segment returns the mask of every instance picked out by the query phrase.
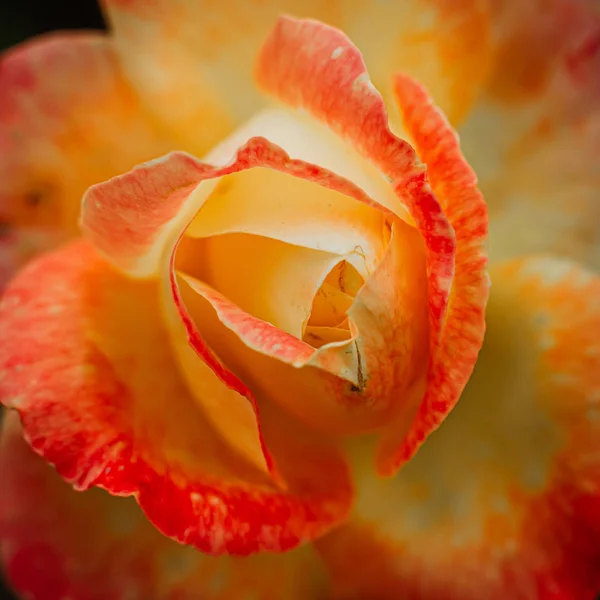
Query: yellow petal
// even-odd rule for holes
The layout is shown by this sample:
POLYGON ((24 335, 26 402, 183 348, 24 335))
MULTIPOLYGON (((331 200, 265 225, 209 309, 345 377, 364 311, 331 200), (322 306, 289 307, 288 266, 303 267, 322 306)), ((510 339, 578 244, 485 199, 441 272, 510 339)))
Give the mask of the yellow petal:
POLYGON ((257 51, 279 13, 289 12, 331 21, 338 21, 336 6, 319 0, 269 0, 260 3, 241 0, 230 0, 220 3, 204 0, 103 0, 104 5, 125 70, 145 105, 178 139, 186 150, 201 155, 265 104, 252 82, 252 65, 257 51))

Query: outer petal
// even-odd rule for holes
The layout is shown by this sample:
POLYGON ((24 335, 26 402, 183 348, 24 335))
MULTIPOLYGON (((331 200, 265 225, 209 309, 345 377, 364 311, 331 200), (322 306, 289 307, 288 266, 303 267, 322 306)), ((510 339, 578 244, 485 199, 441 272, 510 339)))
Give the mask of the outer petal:
POLYGON ((484 2, 477 0, 405 0, 393 2, 373 2, 369 0, 352 0, 341 3, 342 17, 340 27, 363 53, 371 78, 386 100, 391 103, 393 97, 392 74, 399 71, 409 74, 425 85, 452 123, 462 120, 476 100, 487 78, 491 64, 492 38, 490 11, 484 2))
POLYGON ((600 278, 571 263, 551 258, 527 258, 505 264, 492 271, 493 292, 488 313, 488 332, 481 356, 461 401, 438 430, 394 480, 376 480, 365 457, 368 449, 355 447, 359 495, 354 520, 323 540, 320 546, 337 578, 341 598, 362 598, 421 600, 467 600, 515 598, 522 600, 592 600, 600 589, 600 456, 598 449, 600 402, 600 278))
POLYGON ((547 251, 574 258, 595 266, 600 265, 599 236, 600 211, 597 149, 600 145, 600 11, 596 0, 530 0, 518 3, 507 1, 491 2, 497 27, 496 58, 493 72, 480 103, 460 131, 463 148, 479 176, 482 188, 491 209, 490 256, 496 260, 532 252, 547 251))
POLYGON ((379 450, 379 466, 383 473, 393 473, 398 466, 410 459, 418 448, 454 407, 470 377, 481 347, 485 330, 485 308, 488 297, 488 282, 484 244, 486 239, 488 222, 486 205, 477 187, 476 176, 462 156, 456 135, 431 101, 424 89, 410 78, 398 75, 395 79, 395 90, 406 129, 414 140, 419 156, 427 165, 431 185, 456 233, 456 263, 449 304, 438 345, 432 351, 425 396, 411 428, 397 451, 397 432, 393 426, 385 434, 379 450))
POLYGON ((152 527, 132 500, 112 497, 102 491, 75 492, 26 445, 16 413, 6 418, 0 443, 0 476, 2 480, 2 494, 0 498, 0 550, 5 571, 15 590, 31 600, 98 600, 110 598, 116 600, 234 600, 250 596, 259 600, 320 598, 326 585, 322 566, 309 547, 281 554, 264 553, 247 558, 211 557, 171 541, 152 527))
MULTIPOLYGON (((0 397, 5 405, 17 409, 22 416, 26 437, 34 449, 56 467, 57 471, 80 491, 96 485, 116 495, 134 496, 150 519, 164 534, 210 553, 246 554, 259 550, 285 550, 300 544, 344 517, 351 497, 345 466, 333 451, 308 439, 297 439, 294 428, 268 418, 264 435, 277 458, 284 484, 272 482, 257 440, 255 454, 241 454, 218 433, 214 405, 198 406, 182 379, 173 358, 160 307, 159 284, 128 279, 111 268, 87 243, 79 242, 33 262, 11 283, 0 306, 0 397)), ((245 390, 223 389, 228 375, 224 370, 216 374, 208 370, 198 372, 209 397, 221 400, 221 426, 227 418, 231 437, 247 435, 234 396, 245 390)), ((241 400, 252 417, 252 407, 243 396, 241 400)))
POLYGON ((76 233, 81 194, 92 184, 109 178, 169 149, 169 143, 148 119, 120 70, 110 40, 99 33, 67 33, 44 36, 11 49, 0 57, 0 222, 2 226, 0 285, 25 259, 76 233))
MULTIPOLYGON (((378 462, 381 472, 391 473, 415 452, 418 446, 452 408, 471 372, 482 340, 484 327, 483 312, 487 296, 485 281, 485 258, 482 247, 487 229, 487 218, 484 203, 476 188, 476 180, 460 154, 454 134, 444 119, 431 104, 424 91, 407 76, 398 80, 404 93, 400 101, 406 124, 416 143, 419 154, 429 165, 431 180, 437 195, 443 199, 442 207, 429 187, 426 172, 410 145, 394 136, 388 128, 386 111, 381 97, 369 81, 361 56, 343 34, 319 23, 282 18, 262 50, 257 66, 257 79, 266 89, 294 107, 308 109, 311 114, 325 122, 377 166, 391 180, 393 188, 406 205, 424 239, 427 248, 431 349, 431 363, 426 396, 409 437, 399 454, 396 450, 414 413, 401 412, 385 434, 378 462), (447 381, 448 362, 460 344, 463 358, 460 370, 447 381), (452 225, 463 230, 457 234, 461 241, 455 257, 452 225), (467 319, 469 326, 461 330, 457 318, 467 319), (431 397, 443 388, 443 396, 433 403, 431 397)), ((411 393, 418 394, 423 390, 418 388, 411 393)))
POLYGON ((450 3, 439 0, 408 0, 375 4, 367 0, 346 0, 342 2, 315 0, 263 0, 259 2, 228 0, 218 3, 204 0, 103 0, 126 71, 146 105, 164 123, 178 133, 186 149, 201 155, 233 128, 256 112, 265 103, 250 80, 251 65, 257 51, 278 16, 287 13, 317 19, 343 29, 364 49, 367 64, 387 98, 391 97, 391 73, 399 69, 406 70, 429 86, 437 99, 453 118, 461 118, 474 100, 487 74, 490 39, 488 11, 480 0, 462 0, 450 3))
POLYGON ((338 21, 339 10, 335 4, 318 0, 268 0, 264 2, 247 2, 243 0, 229 0, 218 4, 205 0, 103 0, 124 67, 146 106, 179 137, 185 148, 200 156, 265 104, 251 80, 252 63, 258 49, 278 15, 283 12, 297 12, 330 21, 338 21))

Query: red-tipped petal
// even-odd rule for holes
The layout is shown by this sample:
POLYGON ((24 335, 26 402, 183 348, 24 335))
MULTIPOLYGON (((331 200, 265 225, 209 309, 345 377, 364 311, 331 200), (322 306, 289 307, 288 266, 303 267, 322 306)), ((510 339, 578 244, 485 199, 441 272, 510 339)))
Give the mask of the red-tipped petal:
POLYGON ((381 170, 391 181, 391 185, 407 207, 425 241, 427 250, 432 371, 428 383, 429 394, 423 404, 403 457, 394 453, 406 433, 407 414, 403 412, 384 436, 379 464, 381 472, 391 473, 414 452, 426 435, 435 428, 456 402, 472 368, 483 336, 483 312, 487 293, 485 284, 485 258, 482 247, 487 229, 485 206, 476 186, 475 177, 460 154, 453 132, 420 87, 406 77, 402 81, 413 90, 407 102, 405 123, 416 143, 417 155, 408 143, 394 136, 389 129, 386 111, 381 96, 370 82, 360 53, 342 33, 320 23, 281 18, 260 54, 256 71, 259 82, 270 92, 293 107, 306 109, 314 116, 327 124, 381 170), (444 355, 443 364, 448 364, 450 357, 439 353, 459 353, 464 350, 465 354, 459 372, 448 387, 441 380, 445 373, 436 366, 444 355), (427 145, 427 137, 433 130, 444 143, 437 151, 427 145), (464 313, 470 323, 461 336, 456 316, 464 313), (430 401, 434 390, 439 392, 441 383, 445 385, 444 397, 435 402, 430 401), (455 235, 462 240, 461 250, 455 251, 454 227, 464 229, 455 235), (453 302, 453 320, 449 320, 448 301, 453 302), (422 104, 422 113, 415 114, 413 107, 422 104), (428 171, 436 194, 432 193, 428 180, 428 171), (419 441, 414 443, 415 431, 419 441), (426 163, 427 171, 419 159, 426 163))
POLYGON ((27 446, 16 414, 8 414, 3 424, 0 442, 0 475, 2 482, 0 501, 0 553, 5 573, 16 591, 31 600, 97 600, 110 598, 116 600, 234 600, 248 596, 262 600, 277 598, 303 599, 321 597, 326 584, 322 566, 310 547, 281 554, 263 553, 247 558, 212 557, 173 542, 153 528, 132 500, 112 497, 102 491, 75 492, 27 446))
MULTIPOLYGON (((271 480, 265 464, 239 453, 218 434, 213 424, 218 406, 198 405, 185 384, 174 361, 160 306, 161 291, 156 282, 137 282, 118 273, 85 242, 79 242, 31 263, 11 284, 0 305, 1 368, 0 395, 4 404, 21 412, 26 436, 32 447, 78 489, 99 486, 117 495, 134 495, 152 522, 166 535, 210 553, 246 554, 260 550, 286 550, 322 532, 345 517, 352 496, 346 470, 337 453, 319 442, 313 443, 290 427, 267 419, 265 437, 278 461, 286 490, 271 480)), ((222 390, 227 380, 208 370, 199 372, 208 391, 227 402, 228 411, 221 407, 220 419, 230 423, 229 434, 235 437, 240 422, 235 389, 222 390)), ((253 413, 245 397, 239 399, 253 413)), ((255 452, 261 452, 257 435, 255 452)))
POLYGON ((169 145, 147 117, 121 71, 111 42, 105 35, 91 33, 61 33, 40 37, 9 50, 0 57, 0 207, 0 222, 2 226, 0 283, 28 258, 76 233, 81 196, 90 185, 105 180, 169 149, 169 145))
POLYGON ((398 448, 400 440, 394 425, 384 434, 378 455, 378 466, 382 473, 391 474, 411 458, 430 433, 446 418, 458 400, 474 368, 485 331, 485 307, 488 299, 489 285, 486 267, 487 261, 484 245, 487 236, 488 218, 485 202, 478 188, 475 174, 462 156, 456 135, 443 116, 433 104, 427 93, 417 82, 406 76, 396 76, 395 90, 405 127, 414 142, 420 158, 427 166, 429 179, 449 221, 456 233, 456 256, 451 294, 438 345, 433 346, 425 396, 413 424, 398 448))
POLYGON ((355 520, 324 539, 319 545, 337 578, 340 597, 419 600, 467 600, 517 598, 525 600, 593 600, 600 589, 600 456, 599 449, 600 381, 600 278, 565 260, 535 257, 521 259, 493 268, 486 340, 472 377, 458 405, 410 462, 392 480, 375 478, 368 460, 368 449, 355 447, 358 489, 355 520))

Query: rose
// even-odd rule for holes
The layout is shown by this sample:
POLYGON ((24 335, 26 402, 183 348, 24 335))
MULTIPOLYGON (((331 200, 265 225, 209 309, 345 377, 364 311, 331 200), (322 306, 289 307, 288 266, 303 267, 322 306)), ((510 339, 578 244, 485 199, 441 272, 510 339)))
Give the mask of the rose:
MULTIPOLYGON (((256 170, 230 176, 211 193, 229 208, 223 215, 210 199, 198 214, 177 250, 175 268, 188 276, 173 280, 177 315, 168 292, 163 297, 164 316, 157 307, 160 281, 168 283, 169 264, 162 261, 201 202, 206 185, 199 180, 220 175, 181 153, 90 190, 81 217, 88 237, 120 271, 81 242, 35 263, 14 282, 4 301, 4 397, 20 411, 30 443, 80 489, 96 484, 123 495, 134 494, 162 532, 213 552, 283 549, 315 537, 336 589, 345 596, 396 597, 547 597, 558 590, 576 599, 594 589, 595 491, 587 485, 593 469, 593 421, 584 412, 593 406, 597 279, 554 259, 525 259, 496 267, 486 352, 456 412, 400 475, 386 484, 373 480, 368 441, 361 444, 353 434, 376 429, 381 448, 379 465, 395 467, 400 443, 406 458, 453 405, 475 359, 485 298, 480 244, 485 223, 473 176, 461 159, 450 130, 411 78, 395 78, 406 129, 425 165, 436 196, 431 195, 408 145, 391 137, 377 96, 367 84, 356 52, 341 35, 309 22, 299 28, 283 21, 265 47, 259 69, 261 81, 285 101, 301 106, 342 135, 389 178, 421 227, 428 265, 429 289, 418 282, 425 272, 415 231, 399 217, 312 186, 316 205, 308 212, 303 184, 291 177, 306 176, 367 201, 348 179, 381 202, 393 204, 378 176, 330 133, 288 113, 268 112, 258 116, 208 157, 218 165, 233 156, 233 148, 257 133, 274 138, 296 158, 306 152, 310 165, 290 160, 273 146, 257 139, 230 169, 245 166, 245 159, 286 171, 281 176, 256 170), (212 269, 198 263, 199 249, 213 267, 229 246, 187 239, 215 233, 209 226, 258 225, 252 214, 240 213, 248 193, 277 228, 260 232, 300 236, 299 221, 319 244, 340 244, 348 222, 363 229, 352 232, 376 255, 369 228, 391 218, 395 236, 379 266, 402 240, 405 281, 385 285, 397 270, 380 268, 353 301, 352 324, 359 330, 350 365, 340 361, 334 345, 310 354, 322 370, 339 368, 338 379, 300 367, 306 343, 256 320, 189 275, 210 277, 253 311, 269 310, 230 276, 231 268, 212 269), (512 379, 544 392, 535 403, 491 405, 497 424, 488 422, 477 390, 495 399, 489 365, 499 360, 511 367, 512 379), (454 530, 443 507, 428 518, 424 507, 436 507, 453 484, 472 511, 454 530), (430 374, 422 404, 419 385, 425 367, 418 294, 429 296, 430 374), (183 412, 185 385, 169 376, 169 341, 201 407, 183 412), (262 439, 249 406, 241 394, 223 392, 218 378, 248 396, 244 383, 258 391, 262 439), (454 253, 446 221, 455 226, 456 247, 452 288, 444 318, 445 258, 454 253), (411 307, 407 333, 398 344, 397 329, 408 313, 391 314, 384 302, 401 289, 403 307, 411 307), (282 224, 272 190, 285 192, 302 218, 282 224), (347 519, 348 482, 342 462, 351 457, 358 496, 352 519, 347 519), (502 431, 526 428, 512 461, 502 452, 502 431), (324 383, 340 380, 351 410, 326 401, 334 396, 320 392, 324 383), (348 455, 342 455, 327 443, 322 432, 352 434, 348 455), (385 384, 416 382, 414 393, 397 400, 385 384), (314 215, 323 193, 336 211, 314 215), (526 444, 532 429, 544 433, 534 450, 526 444), (169 400, 169 412, 136 400, 169 400), (507 573, 507 582, 485 577, 491 567, 507 573), (363 211, 349 222, 338 205, 363 211), (414 362, 390 360, 398 347, 414 362), (204 343, 227 359, 228 373, 204 343), (557 473, 539 473, 544 464, 556 464, 557 473), (182 328, 204 360, 191 353, 182 328), (325 537, 318 536, 344 519, 345 524, 325 537), (473 474, 474 454, 485 466, 473 474), (261 358, 262 353, 278 353, 278 361, 261 358), (390 330, 390 344, 375 345, 390 330), (338 177, 321 169, 333 163, 338 177), (166 315, 170 340, 160 324, 166 315)), ((219 571, 242 579, 245 590, 263 591, 270 569, 285 566, 291 580, 283 579, 278 596, 315 597, 318 567, 305 549, 278 555, 210 559, 171 544, 148 527, 126 502, 92 495, 73 499, 24 449, 14 418, 7 421, 2 456, 10 492, 1 512, 10 573, 17 587, 39 596, 47 589, 83 598, 89 589, 98 590, 96 568, 81 572, 82 561, 63 563, 65 556, 109 551, 135 526, 125 561, 106 560, 115 574, 101 583, 105 598, 123 591, 122 580, 134 577, 136 594, 164 598, 168 592, 219 594, 219 571), (175 560, 191 566, 176 581, 157 561, 175 560), (49 523, 45 511, 73 512, 79 517, 64 523, 49 523), (27 576, 33 562, 42 562, 59 574, 27 576), (294 572, 306 573, 307 589, 289 591, 294 572), (103 519, 82 536, 80 520, 103 519)), ((246 244, 235 277, 279 274, 276 263, 252 270, 254 256, 261 253, 246 244)), ((352 251, 334 274, 351 292, 362 265, 352 251)), ((348 337, 342 322, 326 329, 309 323, 310 334, 348 337)), ((263 299, 282 292, 261 279, 263 299)), ((280 253, 263 252, 260 259, 277 263, 280 253)))

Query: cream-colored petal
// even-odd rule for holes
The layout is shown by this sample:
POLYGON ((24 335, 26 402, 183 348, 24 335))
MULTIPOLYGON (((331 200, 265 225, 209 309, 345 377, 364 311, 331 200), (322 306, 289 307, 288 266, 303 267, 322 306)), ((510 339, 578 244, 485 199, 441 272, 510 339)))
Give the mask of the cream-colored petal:
POLYGON ((222 235, 190 242, 182 249, 188 256, 184 259, 192 275, 215 289, 246 312, 296 337, 301 339, 311 312, 314 297, 328 275, 344 257, 330 253, 296 246, 261 236, 237 233, 222 235), (198 263, 194 266, 194 258, 198 256, 198 263))

